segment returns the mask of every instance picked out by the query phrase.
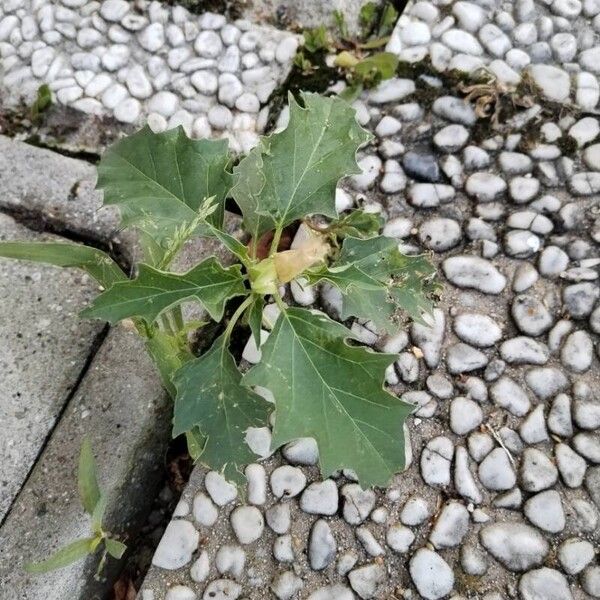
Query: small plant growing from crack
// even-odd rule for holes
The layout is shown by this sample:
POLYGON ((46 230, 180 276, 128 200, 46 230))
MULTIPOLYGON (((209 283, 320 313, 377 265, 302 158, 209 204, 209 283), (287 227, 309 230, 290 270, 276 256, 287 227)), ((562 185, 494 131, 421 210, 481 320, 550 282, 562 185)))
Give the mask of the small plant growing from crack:
POLYGON ((335 206, 336 185, 342 177, 360 172, 355 158, 357 150, 372 138, 356 121, 354 110, 343 99, 303 93, 298 102, 290 96, 290 118, 288 128, 266 137, 233 167, 226 140, 190 140, 181 128, 155 134, 147 127, 113 145, 98 165, 98 187, 104 191, 104 204, 119 207, 123 226, 136 229, 144 257, 131 280, 107 253, 75 243, 0 243, 0 256, 32 260, 86 270, 104 290, 82 313, 86 317, 130 324, 140 333, 174 402, 173 436, 186 434, 191 457, 238 483, 244 483, 244 466, 257 458, 245 441, 248 429, 273 424, 272 448, 302 437, 313 437, 318 443, 323 478, 342 468, 352 469, 363 486, 384 485, 405 466, 404 421, 414 408, 383 388, 385 371, 398 357, 362 347, 350 329, 319 311, 285 304, 285 285, 293 280, 303 286, 327 282, 341 294, 341 319, 357 318, 373 322, 380 332, 396 332, 402 311, 419 322, 432 309, 431 297, 435 292, 434 269, 425 256, 403 256, 395 240, 379 235, 380 217, 358 209, 338 216, 335 206), (198 236, 219 240, 236 263, 223 266, 213 255, 182 274, 172 265, 186 242, 198 236), (224 323, 211 349, 195 357, 189 342, 189 334, 199 323, 183 319, 182 302, 198 302, 213 321, 224 323), (259 362, 243 373, 230 347, 235 326, 249 330, 262 354, 259 362), (244 243, 225 229, 225 200, 231 197, 243 216, 244 243), (289 246, 289 229, 300 227, 293 243, 289 246))
POLYGON ((103 520, 107 502, 107 495, 100 490, 97 475, 97 469, 90 442, 86 437, 83 442, 80 452, 78 468, 78 487, 80 499, 83 507, 91 519, 91 533, 89 537, 79 539, 61 548, 48 558, 40 562, 28 563, 25 568, 28 573, 39 574, 67 566, 88 555, 96 553, 98 549, 102 549, 102 556, 97 571, 98 576, 102 570, 108 555, 119 560, 126 550, 126 546, 103 528, 103 520))
POLYGON ((35 101, 32 103, 30 111, 30 119, 35 123, 41 120, 42 115, 52 104, 52 92, 47 84, 43 84, 38 87, 35 101))
POLYGON ((360 32, 356 37, 350 34, 342 11, 334 11, 333 15, 335 23, 334 33, 330 33, 325 25, 303 31, 303 45, 294 58, 294 64, 303 74, 308 75, 323 67, 318 65, 324 61, 328 66, 337 70, 338 78, 346 80, 347 86, 340 94, 346 100, 353 101, 366 89, 374 87, 383 81, 395 76, 399 61, 397 55, 382 50, 389 40, 399 15, 392 3, 387 2, 382 6, 374 2, 368 2, 362 6, 359 15, 360 32))

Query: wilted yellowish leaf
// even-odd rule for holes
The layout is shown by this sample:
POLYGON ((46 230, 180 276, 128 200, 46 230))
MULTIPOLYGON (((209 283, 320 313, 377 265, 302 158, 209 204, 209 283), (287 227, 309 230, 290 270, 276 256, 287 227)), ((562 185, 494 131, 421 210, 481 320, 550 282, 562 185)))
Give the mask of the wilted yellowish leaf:
POLYGON ((286 283, 294 279, 310 267, 315 265, 324 260, 329 252, 330 247, 323 236, 317 234, 312 236, 300 244, 297 248, 278 253, 273 256, 278 279, 280 283, 286 283))

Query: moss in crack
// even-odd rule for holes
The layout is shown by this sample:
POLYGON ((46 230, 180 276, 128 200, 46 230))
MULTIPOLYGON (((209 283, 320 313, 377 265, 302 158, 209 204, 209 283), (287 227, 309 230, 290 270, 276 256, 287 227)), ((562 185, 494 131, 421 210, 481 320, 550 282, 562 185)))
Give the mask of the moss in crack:
POLYGON ((578 149, 578 144, 575 138, 567 134, 563 134, 556 142, 556 144, 559 148, 564 156, 568 156, 571 157, 575 155, 578 149))
POLYGON ((497 134, 498 132, 494 130, 492 123, 490 118, 478 118, 475 122, 470 131, 471 135, 471 143, 478 145, 497 134))
MULTIPOLYGON (((522 152, 526 153, 539 144, 542 139, 542 135, 541 128, 545 122, 557 122, 564 113, 565 107, 559 107, 554 103, 546 103, 542 100, 540 103, 542 107, 540 118, 529 121, 524 127, 520 129, 521 139, 517 149, 522 152)), ((575 139, 571 136, 567 134, 563 134, 555 143, 559 148, 563 156, 574 157, 578 149, 578 145, 575 139)))
POLYGON ((397 77, 411 79, 415 80, 422 75, 426 75, 438 77, 440 76, 431 63, 429 56, 420 61, 416 62, 400 61, 396 70, 397 77))
POLYGON ((411 62, 401 61, 398 65, 396 72, 397 76, 401 78, 413 80, 416 88, 415 92, 405 99, 409 102, 415 102, 427 110, 430 109, 435 99, 441 95, 442 91, 442 86, 437 87, 429 84, 423 77, 435 77, 439 79, 440 75, 434 68, 428 56, 422 60, 417 62, 411 62))
MULTIPOLYGON (((531 98, 542 107, 543 113, 549 119, 557 122, 567 114, 571 114, 575 116, 581 111, 574 106, 549 100, 545 97, 542 89, 537 85, 528 72, 524 72, 520 81, 515 88, 514 92, 514 96, 520 98, 531 98)), ((570 146, 567 140, 565 145, 570 146)))
POLYGON ((440 87, 437 87, 418 82, 415 82, 416 86, 415 92, 405 99, 411 102, 415 102, 420 106, 426 110, 430 110, 436 99, 442 95, 442 91, 440 87))
POLYGON ((531 120, 519 131, 521 138, 517 147, 517 150, 524 153, 527 153, 538 144, 541 138, 541 131, 542 123, 537 120, 531 120))
POLYGON ((416 88, 415 92, 405 99, 407 101, 416 102, 427 110, 431 109, 432 104, 438 97, 447 95, 457 91, 461 84, 470 84, 479 83, 483 79, 460 70, 454 69, 443 72, 439 71, 432 65, 430 57, 428 56, 421 60, 414 62, 400 61, 396 71, 397 77, 414 80, 416 88), (440 86, 432 85, 427 81, 427 77, 433 77, 440 81, 440 86))

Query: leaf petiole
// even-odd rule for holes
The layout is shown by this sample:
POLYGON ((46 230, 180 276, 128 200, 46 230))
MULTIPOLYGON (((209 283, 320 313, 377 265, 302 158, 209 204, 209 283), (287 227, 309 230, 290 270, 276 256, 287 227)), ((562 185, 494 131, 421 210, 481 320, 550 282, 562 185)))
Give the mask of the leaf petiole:
POLYGON ((241 303, 233 314, 225 330, 224 335, 225 340, 228 341, 235 325, 241 316, 248 306, 252 303, 253 299, 252 295, 250 295, 241 303))
POLYGON ((282 312, 287 312, 287 307, 278 291, 273 294, 273 298, 274 298, 279 308, 282 312))
POLYGON ((177 305, 171 309, 170 313, 177 332, 178 334, 183 330, 185 326, 183 318, 181 306, 177 305))
POLYGON ((173 330, 171 322, 169 318, 169 315, 165 313, 165 314, 160 315, 160 320, 163 330, 168 334, 174 336, 175 334, 174 330, 173 330))
POLYGON ((275 231, 274 235, 269 252, 269 256, 271 256, 277 252, 283 230, 283 226, 278 226, 275 231))

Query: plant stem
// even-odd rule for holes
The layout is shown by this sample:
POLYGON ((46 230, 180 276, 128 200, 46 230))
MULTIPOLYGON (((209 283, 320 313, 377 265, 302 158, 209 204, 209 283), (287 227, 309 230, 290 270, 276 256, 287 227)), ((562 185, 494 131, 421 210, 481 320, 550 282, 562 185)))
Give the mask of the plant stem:
POLYGON ((267 327, 267 329, 272 330, 274 326, 273 323, 272 323, 263 315, 261 323, 267 327))
POLYGON ((150 326, 142 319, 133 318, 132 320, 136 329, 137 333, 142 337, 149 339, 153 337, 154 333, 152 330, 152 326, 150 326))
POLYGON ((252 237, 250 241, 250 255, 252 259, 256 259, 257 252, 257 248, 258 240, 253 237, 252 237))
POLYGON ((177 333, 181 332, 184 328, 184 324, 181 306, 177 305, 171 309, 171 314, 177 333))
POLYGON ((280 295, 278 291, 277 292, 273 294, 273 299, 274 298, 278 306, 282 312, 286 312, 287 308, 280 295))
POLYGON ((168 314, 163 314, 160 316, 160 320, 164 331, 170 335, 174 335, 174 332, 172 328, 171 323, 169 319, 168 314))
POLYGON ((282 227, 277 227, 274 234, 269 253, 269 257, 270 256, 277 252, 283 229, 282 227))
POLYGON ((234 327, 237 322, 247 307, 251 304, 253 299, 250 294, 238 307, 232 316, 225 330, 224 335, 226 340, 229 340, 234 327))

